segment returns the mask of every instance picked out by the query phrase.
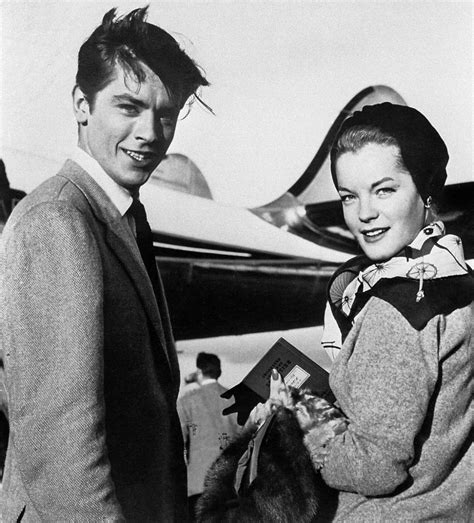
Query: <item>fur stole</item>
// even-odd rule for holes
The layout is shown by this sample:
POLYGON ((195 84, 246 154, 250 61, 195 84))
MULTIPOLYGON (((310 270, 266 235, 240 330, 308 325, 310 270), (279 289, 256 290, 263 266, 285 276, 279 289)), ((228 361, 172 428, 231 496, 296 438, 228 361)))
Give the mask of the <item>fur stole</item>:
POLYGON ((304 442, 305 435, 297 419, 294 409, 280 406, 275 409, 272 422, 262 439, 258 457, 258 469, 255 479, 249 484, 249 467, 247 467, 237 493, 235 487, 238 465, 248 448, 254 445, 256 430, 246 431, 228 446, 210 468, 205 479, 204 491, 197 505, 197 521, 201 523, 260 523, 264 522, 291 523, 300 523, 329 520, 337 502, 336 493, 324 484, 313 462, 304 442))

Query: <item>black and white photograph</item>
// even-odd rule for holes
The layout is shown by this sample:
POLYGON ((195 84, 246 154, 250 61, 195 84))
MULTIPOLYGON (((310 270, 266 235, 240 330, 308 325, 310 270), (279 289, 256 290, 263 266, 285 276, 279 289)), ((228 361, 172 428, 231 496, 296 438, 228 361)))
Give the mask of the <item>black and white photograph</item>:
POLYGON ((474 324, 473 3, 467 0, 152 0, 0 0, 0 522, 26 522, 343 522, 470 521, 474 512, 472 426, 474 324))

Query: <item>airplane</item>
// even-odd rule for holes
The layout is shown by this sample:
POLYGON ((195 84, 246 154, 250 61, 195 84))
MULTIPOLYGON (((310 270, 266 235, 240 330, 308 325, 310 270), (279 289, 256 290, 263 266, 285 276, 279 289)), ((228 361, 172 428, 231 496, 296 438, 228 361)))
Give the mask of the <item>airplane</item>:
MULTIPOLYGON (((227 381, 232 386, 282 334, 325 368, 331 363, 318 346, 326 300, 326 287, 330 277, 340 264, 358 253, 357 245, 344 223, 341 205, 331 179, 328 154, 330 146, 341 123, 350 114, 366 105, 389 101, 400 104, 406 103, 395 90, 383 85, 369 86, 355 95, 338 115, 305 171, 287 191, 274 201, 256 208, 237 208, 216 202, 204 176, 192 160, 181 154, 168 154, 140 191, 153 233, 155 254, 165 288, 183 375, 193 368, 196 353, 204 348, 226 357, 237 371, 227 381), (301 343, 294 333, 308 335, 301 343)), ((474 267, 474 181, 446 186, 439 212, 449 231, 463 237, 466 257, 474 267)))
MULTIPOLYGON (((211 192, 203 175, 190 159, 182 155, 168 155, 141 191, 153 232, 155 255, 164 281, 176 340, 185 340, 312 327, 322 325, 326 298, 326 285, 338 265, 358 253, 358 246, 344 223, 341 205, 330 175, 328 152, 342 121, 351 113, 367 105, 388 101, 405 105, 403 98, 390 87, 379 85, 366 88, 353 97, 337 117, 308 167, 288 191, 271 203, 252 209, 234 208, 213 202, 211 192)), ((448 231, 459 235, 464 239, 467 258, 474 258, 474 182, 446 186, 444 199, 439 210, 448 231)))

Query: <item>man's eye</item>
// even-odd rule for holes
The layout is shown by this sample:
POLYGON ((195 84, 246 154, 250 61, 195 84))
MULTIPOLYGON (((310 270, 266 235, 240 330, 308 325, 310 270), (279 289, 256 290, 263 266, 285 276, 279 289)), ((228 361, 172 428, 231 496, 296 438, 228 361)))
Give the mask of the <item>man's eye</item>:
POLYGON ((120 104, 119 107, 119 109, 128 114, 137 114, 138 112, 138 110, 136 106, 131 104, 120 104))
POLYGON ((173 116, 164 116, 160 119, 162 123, 162 124, 166 126, 173 126, 176 124, 177 118, 173 116))

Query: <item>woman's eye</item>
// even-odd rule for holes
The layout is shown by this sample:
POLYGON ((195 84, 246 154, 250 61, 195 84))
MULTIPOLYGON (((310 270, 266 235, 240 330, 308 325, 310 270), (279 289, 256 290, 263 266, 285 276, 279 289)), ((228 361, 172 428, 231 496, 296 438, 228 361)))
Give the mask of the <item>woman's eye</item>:
POLYGON ((349 194, 345 195, 340 195, 340 200, 341 198, 342 203, 349 203, 353 200, 354 196, 352 195, 348 195, 349 194))
POLYGON ((386 196, 391 194, 395 192, 395 189, 391 187, 382 187, 377 190, 377 195, 382 196, 386 196))

